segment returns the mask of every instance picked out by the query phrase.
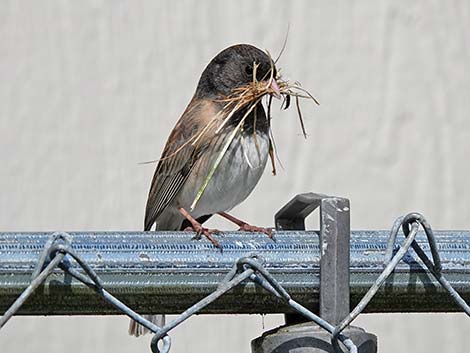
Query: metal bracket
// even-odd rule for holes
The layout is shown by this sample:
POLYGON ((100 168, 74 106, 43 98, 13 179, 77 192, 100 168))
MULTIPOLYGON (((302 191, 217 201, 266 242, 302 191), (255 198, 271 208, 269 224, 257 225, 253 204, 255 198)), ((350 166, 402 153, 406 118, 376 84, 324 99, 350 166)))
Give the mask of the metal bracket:
MULTIPOLYGON (((320 207, 320 247, 321 251, 320 272, 320 316, 332 324, 336 325, 350 313, 349 265, 350 257, 349 249, 350 245, 350 204, 349 199, 313 193, 304 193, 296 196, 275 214, 275 224, 277 230, 305 230, 305 218, 316 209, 320 207)), ((285 316, 288 322, 289 317, 285 316)))

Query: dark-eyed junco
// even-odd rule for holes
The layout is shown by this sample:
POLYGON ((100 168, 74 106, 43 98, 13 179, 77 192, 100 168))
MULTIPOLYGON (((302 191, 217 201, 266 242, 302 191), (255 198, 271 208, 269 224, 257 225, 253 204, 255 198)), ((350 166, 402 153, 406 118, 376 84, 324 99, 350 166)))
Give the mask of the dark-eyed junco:
MULTIPOLYGON (((276 75, 274 66, 269 56, 264 52, 251 45, 242 44, 229 47, 221 52, 211 61, 202 74, 193 98, 171 133, 158 164, 153 178, 147 202, 145 218, 145 230, 150 230, 154 223, 157 230, 181 230, 189 226, 198 233, 204 235, 218 247, 217 241, 211 236, 211 231, 200 225, 215 213, 227 216, 224 212, 231 209, 246 199, 260 179, 268 159, 269 147, 269 122, 259 98, 257 103, 250 101, 234 110, 235 104, 230 105, 230 100, 237 88, 243 87, 255 80, 269 85, 274 93, 279 90, 275 79, 276 75), (225 147, 226 150, 209 180, 207 178, 225 147), (229 141, 232 134, 236 135, 229 141), (202 189, 207 179, 207 185, 202 189)), ((265 229, 253 227, 237 221, 243 230, 263 231, 265 229)))
MULTIPOLYGON (((261 102, 261 98, 268 94, 279 96, 280 92, 276 77, 276 69, 272 60, 268 54, 251 45, 239 44, 230 47, 217 54, 204 70, 199 81, 195 94, 171 133, 169 137, 153 177, 146 207, 144 230, 149 231, 155 223, 157 230, 183 230, 189 227, 199 235, 204 235, 216 246, 220 245, 212 235, 218 231, 204 228, 201 224, 216 213, 239 225, 241 230, 264 232, 271 236, 270 229, 252 226, 225 213, 246 199, 258 182, 266 166, 270 150, 269 126, 270 122, 261 102), (263 89, 254 92, 244 88, 256 84, 263 89)), ((137 336, 144 333, 143 327, 132 321, 128 332, 137 336)), ((162 324, 158 316, 151 316, 147 318, 162 324)))

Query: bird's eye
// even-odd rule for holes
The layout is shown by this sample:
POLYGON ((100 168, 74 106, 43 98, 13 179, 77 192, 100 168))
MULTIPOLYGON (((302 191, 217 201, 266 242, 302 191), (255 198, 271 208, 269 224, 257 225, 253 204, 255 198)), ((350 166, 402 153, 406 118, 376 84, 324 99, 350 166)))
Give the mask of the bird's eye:
POLYGON ((245 73, 248 75, 252 75, 253 73, 253 66, 249 65, 246 65, 245 68, 245 73))

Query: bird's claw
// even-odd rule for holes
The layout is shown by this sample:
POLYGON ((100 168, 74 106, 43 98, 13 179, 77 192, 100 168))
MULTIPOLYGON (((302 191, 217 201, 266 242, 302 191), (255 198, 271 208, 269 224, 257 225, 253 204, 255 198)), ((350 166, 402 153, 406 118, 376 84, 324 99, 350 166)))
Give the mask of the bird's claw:
POLYGON ((213 237, 213 234, 222 234, 223 232, 217 229, 211 229, 200 226, 195 226, 197 227, 189 227, 184 230, 187 231, 192 231, 196 233, 194 237, 192 238, 195 240, 200 240, 202 237, 203 234, 215 247, 221 249, 220 243, 213 237))
POLYGON ((245 223, 240 226, 239 231, 253 232, 262 233, 266 234, 270 239, 273 239, 273 228, 268 228, 255 226, 245 223))

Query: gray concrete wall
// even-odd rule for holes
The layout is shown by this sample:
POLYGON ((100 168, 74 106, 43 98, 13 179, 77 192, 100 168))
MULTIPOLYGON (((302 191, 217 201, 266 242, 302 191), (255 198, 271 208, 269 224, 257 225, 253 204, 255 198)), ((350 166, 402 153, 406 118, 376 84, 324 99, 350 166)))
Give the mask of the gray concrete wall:
MULTIPOLYGON (((302 82, 321 102, 321 107, 303 104, 309 138, 304 141, 294 109, 281 113, 275 110, 274 129, 284 169, 274 178, 268 170, 252 196, 234 211, 236 215, 260 225, 271 225, 274 212, 297 192, 314 191, 349 197, 352 203, 352 228, 389 228, 396 216, 415 210, 424 213, 435 228, 470 229, 469 175, 470 129, 470 3, 466 1, 371 1, 351 2, 329 1, 206 1, 133 1, 1 1, 0 8, 0 230, 141 230, 143 210, 154 166, 137 163, 158 158, 169 131, 189 101, 203 67, 218 51, 233 43, 248 42, 278 54, 289 22, 291 27, 287 47, 280 63, 285 76, 302 82)), ((121 317, 101 318, 15 318, 0 333, 0 352, 148 352, 148 338, 136 339, 126 336, 127 320, 121 317)), ((470 320, 460 314, 430 315, 373 315, 360 317, 356 322, 379 335, 380 352, 468 352, 467 336, 470 331, 470 320)), ((249 352, 249 341, 264 330, 260 316, 214 317, 195 317, 174 332, 174 352, 249 352)), ((281 323, 281 316, 267 316, 264 323, 266 329, 281 323)))

